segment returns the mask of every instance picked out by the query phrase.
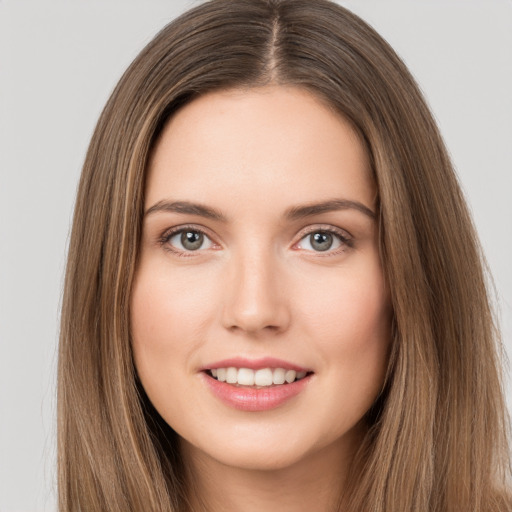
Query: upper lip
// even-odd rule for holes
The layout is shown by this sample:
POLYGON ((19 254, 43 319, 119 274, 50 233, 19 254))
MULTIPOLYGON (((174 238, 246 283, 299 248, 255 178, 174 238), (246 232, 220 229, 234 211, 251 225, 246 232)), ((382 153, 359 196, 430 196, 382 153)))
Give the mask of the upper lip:
POLYGON ((271 357, 266 357, 254 359, 250 359, 239 357, 235 357, 213 362, 201 368, 201 371, 211 370, 212 369, 233 367, 238 368, 246 368, 256 370, 266 368, 282 368, 286 370, 294 370, 298 372, 303 371, 308 372, 312 370, 284 360, 271 357))

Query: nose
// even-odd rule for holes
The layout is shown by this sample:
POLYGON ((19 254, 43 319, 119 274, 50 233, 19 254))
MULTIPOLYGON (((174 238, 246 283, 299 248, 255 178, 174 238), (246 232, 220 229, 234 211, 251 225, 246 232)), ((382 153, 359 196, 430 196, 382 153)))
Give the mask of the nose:
POLYGON ((264 333, 276 333, 285 331, 289 327, 290 319, 290 309, 289 298, 279 263, 269 254, 253 253, 241 255, 236 262, 232 262, 230 276, 226 285, 223 315, 223 326, 229 330, 243 332, 253 335, 260 335, 264 333))

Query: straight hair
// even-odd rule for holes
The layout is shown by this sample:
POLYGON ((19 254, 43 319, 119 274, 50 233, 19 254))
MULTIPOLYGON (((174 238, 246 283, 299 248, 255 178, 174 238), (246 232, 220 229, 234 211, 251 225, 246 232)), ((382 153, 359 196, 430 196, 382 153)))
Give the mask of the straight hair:
POLYGON ((186 512, 189 489, 176 435, 152 407, 136 375, 130 339, 130 298, 141 236, 146 172, 151 151, 166 122, 181 106, 210 91, 278 85, 293 86, 309 91, 352 124, 366 147, 378 193, 379 244, 384 272, 390 291, 393 310, 392 348, 384 391, 366 416, 368 431, 356 456, 356 469, 340 502, 339 510, 358 512, 420 511, 439 512, 502 512, 512 509, 512 500, 507 489, 510 467, 507 417, 500 371, 501 345, 491 309, 482 254, 468 210, 439 131, 414 79, 396 53, 371 27, 349 11, 326 0, 212 0, 190 10, 166 26, 134 60, 114 90, 99 119, 86 156, 78 190, 69 249, 62 310, 58 375, 58 474, 60 511, 186 512))

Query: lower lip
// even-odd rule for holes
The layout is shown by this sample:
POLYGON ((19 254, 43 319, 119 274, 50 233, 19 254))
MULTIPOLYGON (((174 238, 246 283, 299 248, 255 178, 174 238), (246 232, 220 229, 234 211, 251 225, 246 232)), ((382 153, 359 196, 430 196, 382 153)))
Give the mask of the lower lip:
POLYGON ((305 377, 292 383, 259 388, 255 388, 231 385, 225 382, 221 382, 203 372, 204 380, 214 395, 227 405, 231 407, 239 410, 251 412, 266 411, 276 408, 284 404, 304 390, 310 381, 311 375, 305 377))

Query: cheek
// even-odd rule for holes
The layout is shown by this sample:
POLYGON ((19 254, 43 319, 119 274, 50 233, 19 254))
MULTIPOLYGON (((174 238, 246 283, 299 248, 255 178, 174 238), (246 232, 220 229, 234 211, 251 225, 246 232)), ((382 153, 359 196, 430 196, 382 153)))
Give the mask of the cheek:
POLYGON ((380 345, 389 338, 391 311, 389 295, 379 265, 366 265, 360 269, 348 269, 338 272, 334 279, 331 275, 329 280, 309 284, 301 295, 301 310, 311 339, 316 339, 323 344, 332 349, 341 348, 360 350, 371 349, 376 344, 380 345))
POLYGON ((359 273, 355 268, 343 275, 340 271, 340 280, 332 281, 323 293, 310 294, 309 306, 301 309, 307 313, 304 317, 303 329, 308 330, 308 339, 313 340, 316 345, 316 349, 337 388, 351 391, 345 398, 351 396, 354 401, 360 400, 362 409, 369 407, 382 388, 388 363, 391 333, 392 308, 380 267, 376 265, 366 265, 359 273))
POLYGON ((338 318, 342 319, 342 331, 350 335, 347 340, 348 346, 363 352, 376 350, 383 345, 386 345, 389 338, 391 313, 390 302, 384 287, 379 285, 360 286, 357 282, 352 289, 346 289, 346 294, 340 298, 337 312, 338 318))
POLYGON ((189 352, 194 349, 194 341, 200 337, 193 332, 200 329, 202 308, 198 306, 197 297, 181 291, 183 284, 175 279, 168 279, 165 269, 155 265, 145 265, 143 260, 135 279, 131 300, 131 334, 135 365, 143 385, 152 400, 159 397, 154 395, 166 390, 171 375, 176 375, 186 367, 189 352), (183 322, 183 318, 187 318, 187 322, 183 322))
POLYGON ((180 273, 174 272, 171 279, 168 268, 154 259, 146 260, 142 259, 133 287, 131 299, 131 335, 135 366, 141 382, 150 400, 164 418, 173 418, 180 414, 180 410, 183 404, 192 400, 189 387, 184 384, 192 366, 191 356, 200 344, 202 324, 205 314, 201 296, 194 292, 198 289, 191 285, 190 279, 180 279, 180 273))
POLYGON ((203 329, 210 316, 212 301, 208 299, 212 293, 204 287, 199 287, 196 278, 185 273, 174 272, 170 278, 169 271, 165 266, 161 268, 157 265, 146 265, 142 264, 135 281, 131 301, 132 334, 134 346, 138 347, 145 346, 156 351, 166 351, 173 352, 187 345, 181 342, 186 333, 188 344, 198 337, 198 333, 203 329))

